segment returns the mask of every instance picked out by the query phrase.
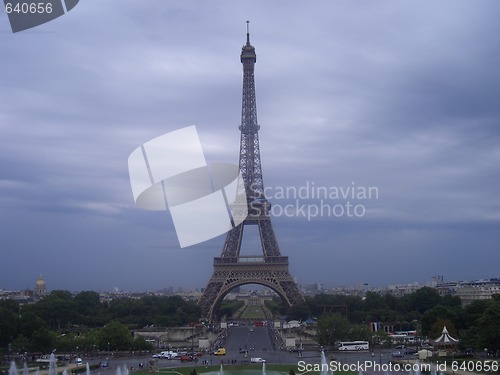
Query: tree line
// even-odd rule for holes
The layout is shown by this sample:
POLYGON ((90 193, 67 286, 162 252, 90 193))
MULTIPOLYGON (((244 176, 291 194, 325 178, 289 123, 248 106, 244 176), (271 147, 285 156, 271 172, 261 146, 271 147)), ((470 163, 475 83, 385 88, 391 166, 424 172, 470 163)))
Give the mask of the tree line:
POLYGON ((185 300, 178 296, 144 296, 138 299, 126 298, 119 298, 106 302, 102 302, 98 293, 91 291, 84 291, 74 295, 70 291, 55 290, 35 303, 20 306, 18 302, 11 300, 0 300, 0 352, 4 354, 11 352, 34 352, 49 353, 55 348, 64 352, 77 350, 88 353, 113 350, 144 350, 151 346, 142 339, 133 340, 131 330, 147 326, 162 327, 182 326, 200 320, 200 310, 195 302, 185 300))
POLYGON ((370 331, 370 321, 392 326, 397 331, 411 331, 416 330, 418 335, 432 340, 439 337, 445 325, 451 335, 459 339, 461 347, 482 351, 486 348, 492 352, 500 351, 500 295, 495 295, 489 300, 477 300, 463 308, 459 297, 447 295, 441 297, 435 288, 424 287, 410 294, 400 297, 389 294, 382 294, 367 292, 363 297, 348 295, 319 294, 312 297, 307 297, 304 303, 294 306, 287 312, 281 301, 276 298, 266 303, 268 308, 276 315, 287 315, 289 319, 305 320, 309 317, 317 318, 318 339, 322 345, 333 345, 336 341, 369 340, 373 343, 387 341, 388 337, 382 332, 374 333, 370 331))
MULTIPOLYGON (((113 350, 145 350, 151 346, 142 339, 134 340, 130 331, 148 326, 161 327, 184 326, 200 320, 201 312, 195 301, 186 301, 178 296, 144 296, 138 299, 128 298, 117 298, 107 302, 101 302, 98 292, 86 291, 75 294, 57 289, 35 303, 21 306, 15 300, 0 300, 0 354, 11 352, 35 352, 48 353, 55 348, 60 352, 70 352, 79 351, 88 353, 113 350)), ((477 300, 463 308, 458 297, 440 296, 434 288, 422 288, 413 293, 400 297, 369 292, 362 296, 319 294, 313 297, 306 297, 305 302, 294 306, 289 312, 278 298, 266 302, 267 308, 276 316, 287 315, 288 319, 305 320, 309 317, 317 318, 318 340, 323 345, 332 345, 337 341, 364 339, 377 343, 387 339, 383 333, 374 334, 368 329, 371 321, 393 326, 394 330, 416 330, 419 336, 436 339, 445 324, 452 336, 459 338, 461 347, 494 352, 500 350, 500 294, 489 300, 477 300)), ((220 312, 229 317, 241 306, 241 302, 230 301, 221 305, 220 312)))

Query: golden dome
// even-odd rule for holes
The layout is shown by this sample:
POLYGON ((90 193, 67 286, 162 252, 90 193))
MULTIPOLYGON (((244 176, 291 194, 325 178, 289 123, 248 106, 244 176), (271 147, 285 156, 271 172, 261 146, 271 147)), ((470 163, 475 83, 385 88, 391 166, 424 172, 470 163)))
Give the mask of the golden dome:
POLYGON ((45 286, 46 283, 45 282, 43 279, 42 275, 40 273, 40 275, 37 281, 36 280, 36 285, 39 286, 45 286))

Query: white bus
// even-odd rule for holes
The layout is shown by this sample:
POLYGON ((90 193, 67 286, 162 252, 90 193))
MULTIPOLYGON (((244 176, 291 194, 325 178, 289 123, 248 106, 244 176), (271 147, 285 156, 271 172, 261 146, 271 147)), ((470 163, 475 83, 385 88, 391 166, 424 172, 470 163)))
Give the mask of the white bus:
POLYGON ((350 342, 339 342, 337 348, 337 350, 342 351, 352 351, 369 350, 369 342, 365 341, 352 341, 350 342))

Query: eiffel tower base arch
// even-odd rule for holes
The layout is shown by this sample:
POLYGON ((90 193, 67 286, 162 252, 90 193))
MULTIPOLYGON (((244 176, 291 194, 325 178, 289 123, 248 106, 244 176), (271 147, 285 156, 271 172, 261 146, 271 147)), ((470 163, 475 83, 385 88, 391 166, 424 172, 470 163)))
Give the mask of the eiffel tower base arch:
POLYGON ((215 314, 225 296, 233 289, 239 286, 250 284, 257 284, 265 286, 271 289, 277 293, 288 308, 296 304, 304 301, 303 297, 288 270, 288 258, 283 256, 275 257, 250 257, 246 258, 241 256, 233 259, 223 258, 214 258, 214 272, 199 302, 203 318, 209 321, 214 321, 215 314), (262 261, 254 261, 258 259, 262 261))

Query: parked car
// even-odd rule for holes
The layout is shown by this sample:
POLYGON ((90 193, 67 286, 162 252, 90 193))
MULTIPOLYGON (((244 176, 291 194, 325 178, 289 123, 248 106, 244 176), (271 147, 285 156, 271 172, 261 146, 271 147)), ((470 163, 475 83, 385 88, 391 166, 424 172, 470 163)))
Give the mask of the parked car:
POLYGON ((193 357, 189 355, 184 355, 180 357, 181 362, 189 361, 193 361, 193 357))
POLYGON ((224 348, 220 348, 218 349, 212 354, 217 355, 225 355, 226 353, 226 349, 224 348))
POLYGON ((392 352, 391 354, 392 358, 402 358, 403 356, 403 354, 399 351, 395 351, 397 352, 392 352))
POLYGON ((177 358, 179 354, 175 352, 171 351, 162 351, 158 356, 157 358, 172 359, 177 358))

